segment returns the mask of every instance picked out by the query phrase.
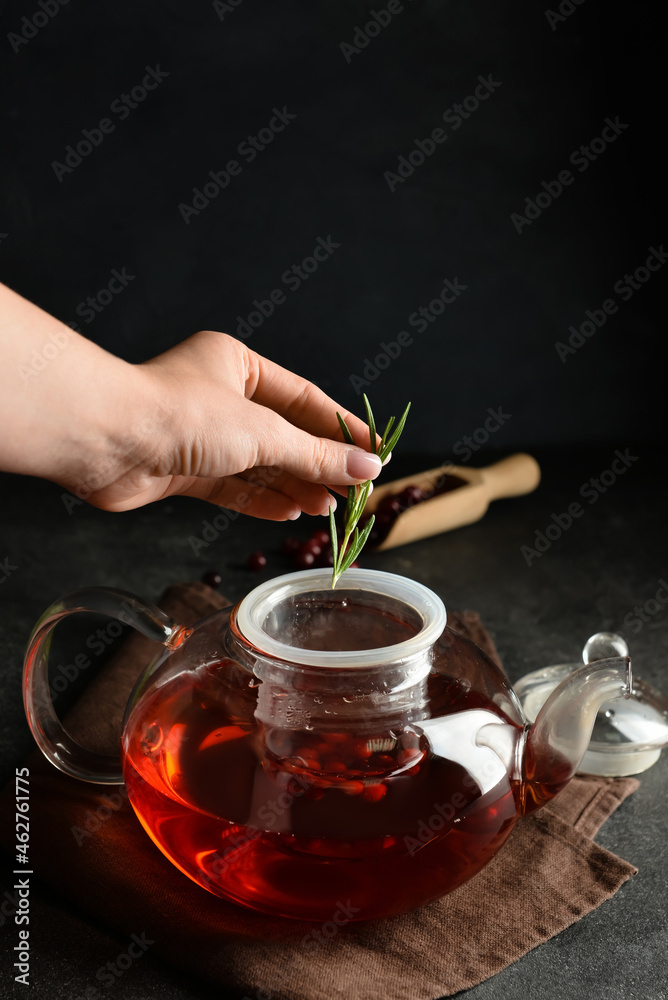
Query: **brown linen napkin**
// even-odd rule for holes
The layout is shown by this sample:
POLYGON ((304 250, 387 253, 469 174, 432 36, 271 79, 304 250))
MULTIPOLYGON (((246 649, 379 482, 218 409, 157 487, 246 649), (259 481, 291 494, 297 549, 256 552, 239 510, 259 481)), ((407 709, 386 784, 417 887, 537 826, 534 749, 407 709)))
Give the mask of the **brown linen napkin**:
MULTIPOLYGON (((471 881, 437 902, 405 915, 375 922, 319 925, 264 916, 227 903, 196 886, 165 859, 141 828, 121 788, 90 785, 64 776, 36 752, 30 759, 32 868, 37 874, 88 913, 127 936, 137 935, 149 944, 147 949, 186 971, 251 1000, 326 1000, 341 996, 358 1000, 432 1000, 470 987, 490 977, 612 896, 637 869, 591 841, 601 824, 639 784, 635 779, 575 778, 548 807, 519 822, 502 851, 471 881)), ((131 636, 120 655, 92 683, 67 719, 68 729, 90 748, 115 753, 123 708, 139 672, 157 647, 143 638, 131 636)), ((160 604, 176 620, 189 624, 223 606, 225 599, 201 583, 170 586, 160 604)), ((449 622, 500 662, 492 641, 475 612, 450 613, 449 622)), ((14 841, 10 810, 12 787, 1 796, 0 844, 11 852, 14 841)))

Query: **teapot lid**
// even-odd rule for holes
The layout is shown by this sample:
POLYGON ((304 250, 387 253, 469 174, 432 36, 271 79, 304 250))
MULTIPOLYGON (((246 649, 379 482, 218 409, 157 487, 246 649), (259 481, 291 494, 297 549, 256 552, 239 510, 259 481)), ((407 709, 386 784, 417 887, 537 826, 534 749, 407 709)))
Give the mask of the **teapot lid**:
MULTIPOLYGON (((668 746, 668 700, 649 684, 637 678, 634 670, 633 690, 630 698, 603 705, 599 711, 589 745, 578 772, 613 777, 637 774, 649 768, 659 759, 662 746, 668 746)), ((568 674, 579 667, 579 663, 566 663, 551 666, 530 673, 521 678, 514 687, 528 721, 533 723, 540 709, 551 693, 568 674)), ((599 632, 588 638, 583 650, 582 661, 586 663, 613 656, 629 656, 628 646, 622 637, 613 633, 599 632)))

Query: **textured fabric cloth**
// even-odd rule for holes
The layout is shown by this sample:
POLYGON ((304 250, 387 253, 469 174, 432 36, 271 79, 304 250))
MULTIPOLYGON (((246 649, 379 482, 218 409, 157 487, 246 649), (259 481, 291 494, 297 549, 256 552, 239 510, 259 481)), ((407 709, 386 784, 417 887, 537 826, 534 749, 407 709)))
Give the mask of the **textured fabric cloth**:
MULTIPOLYGON (((152 952, 191 974, 217 984, 223 997, 230 988, 252 998, 270 996, 274 1000, 330 1000, 339 996, 359 1000, 431 1000, 466 989, 490 977, 612 896, 637 869, 591 840, 603 822, 638 785, 636 779, 575 778, 548 806, 518 823, 503 849, 477 876, 451 894, 415 912, 375 922, 343 924, 329 939, 312 924, 264 916, 227 903, 203 890, 174 868, 151 842, 134 815, 122 788, 90 785, 64 776, 36 752, 30 760, 32 868, 40 877, 95 918, 126 935, 145 934, 152 952)), ((139 672, 155 653, 156 645, 132 635, 119 654, 92 683, 67 719, 68 729, 87 746, 101 752, 116 752, 123 708, 139 672)), ((188 625, 225 605, 224 598, 202 584, 177 584, 166 591, 160 605, 177 620, 188 625)), ((470 637, 499 663, 494 645, 475 612, 451 613, 448 624, 470 637)), ((9 789, 3 795, 0 845, 11 851, 14 841, 9 789)))

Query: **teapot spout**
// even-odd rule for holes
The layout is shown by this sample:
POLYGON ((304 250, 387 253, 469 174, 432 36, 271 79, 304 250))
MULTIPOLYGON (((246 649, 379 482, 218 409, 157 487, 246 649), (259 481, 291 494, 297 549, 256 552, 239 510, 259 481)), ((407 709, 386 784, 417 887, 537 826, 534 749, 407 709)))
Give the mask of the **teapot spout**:
POLYGON ((629 698, 632 692, 631 657, 621 656, 597 660, 585 664, 567 676, 548 698, 528 732, 525 746, 521 802, 523 814, 527 814, 542 806, 561 790, 575 774, 587 750, 598 711, 603 704, 617 698, 629 698))

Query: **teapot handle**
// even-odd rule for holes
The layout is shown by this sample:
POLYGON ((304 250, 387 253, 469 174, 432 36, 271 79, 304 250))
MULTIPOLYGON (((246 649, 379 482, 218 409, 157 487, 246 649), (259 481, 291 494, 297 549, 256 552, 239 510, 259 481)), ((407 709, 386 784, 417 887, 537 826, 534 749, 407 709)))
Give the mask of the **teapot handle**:
POLYGON ((157 607, 123 591, 104 587, 93 587, 74 591, 51 605, 37 622, 30 637, 24 661, 23 684, 24 707, 31 731, 41 751, 55 766, 65 773, 85 781, 102 784, 123 784, 120 756, 103 754, 84 749, 67 733, 55 712, 49 686, 48 663, 53 628, 70 614, 89 612, 107 615, 133 627, 145 637, 159 642, 171 649, 178 647, 192 633, 192 629, 179 625, 157 607))

